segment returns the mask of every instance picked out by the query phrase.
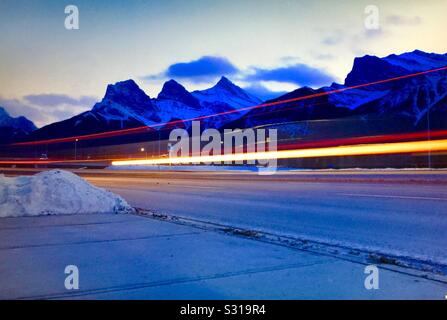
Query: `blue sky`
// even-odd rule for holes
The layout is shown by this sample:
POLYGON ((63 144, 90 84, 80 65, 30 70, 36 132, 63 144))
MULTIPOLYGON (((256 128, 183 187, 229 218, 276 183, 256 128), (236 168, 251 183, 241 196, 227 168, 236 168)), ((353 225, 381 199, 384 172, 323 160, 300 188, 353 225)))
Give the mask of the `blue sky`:
POLYGON ((68 117, 91 108, 94 101, 101 99, 108 84, 132 78, 152 97, 156 96, 167 79, 174 78, 191 91, 212 86, 222 74, 239 85, 265 97, 306 85, 316 87, 329 84, 333 81, 342 82, 351 68, 354 57, 369 54, 381 56, 418 49, 431 52, 446 53, 445 14, 447 10, 447 0, 396 0, 392 1, 348 0, 333 1, 267 0, 165 0, 161 1, 141 0, 74 0, 67 2, 60 0, 1 0, 0 5, 0 103, 13 115, 26 115, 39 126, 68 117), (375 4, 379 8, 380 30, 371 33, 364 28, 365 6, 375 4), (69 4, 77 5, 80 12, 80 30, 66 30, 64 7, 69 4))

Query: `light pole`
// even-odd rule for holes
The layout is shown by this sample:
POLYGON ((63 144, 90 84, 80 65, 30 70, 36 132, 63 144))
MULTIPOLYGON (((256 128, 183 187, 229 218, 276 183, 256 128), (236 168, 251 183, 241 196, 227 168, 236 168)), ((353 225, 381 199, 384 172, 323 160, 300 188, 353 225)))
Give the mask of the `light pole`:
MULTIPOLYGON (((427 137, 429 143, 431 139, 430 116, 430 105, 427 110, 427 137)), ((429 149, 428 152, 428 168, 431 169, 431 149, 429 149)))
POLYGON ((142 152, 145 152, 145 157, 147 160, 147 152, 145 148, 144 147, 140 148, 141 153, 142 152))
POLYGON ((77 142, 80 140, 76 138, 75 141, 74 148, 75 152, 74 159, 77 160, 77 142))
POLYGON ((160 142, 161 134, 161 130, 159 127, 158 132, 158 155, 160 158, 161 152, 161 148, 160 144, 161 140, 160 142))

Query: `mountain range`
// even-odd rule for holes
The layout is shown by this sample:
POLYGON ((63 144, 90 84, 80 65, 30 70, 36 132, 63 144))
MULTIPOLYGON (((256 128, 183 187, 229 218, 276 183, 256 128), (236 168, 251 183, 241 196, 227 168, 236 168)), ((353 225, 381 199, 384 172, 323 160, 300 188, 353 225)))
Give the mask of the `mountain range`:
MULTIPOLYGON (((221 127, 225 124, 235 120, 244 113, 233 112, 237 109, 261 103, 259 99, 247 93, 223 76, 216 85, 209 89, 201 91, 188 92, 183 86, 174 80, 170 80, 165 83, 157 98, 150 98, 132 79, 108 85, 104 98, 93 106, 92 110, 63 121, 51 124, 33 132, 29 138, 36 139, 43 139, 90 134, 100 132, 132 128, 136 127, 157 125, 171 121, 194 118, 219 113, 228 113, 221 116, 202 120, 205 127, 221 127)), ((184 126, 189 127, 191 122, 185 122, 184 126)))
MULTIPOLYGON (((301 136, 312 138, 400 132, 426 129, 428 122, 432 128, 447 128, 447 69, 403 79, 398 78, 410 74, 447 66, 447 54, 427 53, 418 50, 398 55, 393 54, 383 58, 368 55, 354 60, 352 71, 347 75, 344 84, 335 84, 317 89, 303 87, 264 103, 273 105, 248 110, 234 111, 242 108, 262 104, 261 100, 246 92, 223 76, 216 85, 206 90, 189 92, 180 84, 174 80, 167 81, 156 98, 150 98, 132 79, 108 85, 103 99, 94 105, 91 110, 66 120, 54 123, 37 130, 32 123, 22 117, 14 121, 21 122, 23 126, 12 125, 13 120, 8 120, 18 133, 11 134, 13 139, 23 139, 23 134, 28 134, 26 140, 35 140, 74 136, 144 126, 154 126, 164 128, 162 124, 171 121, 202 117, 202 128, 244 128, 262 126, 278 127, 287 135, 294 137, 301 136), (347 88, 390 78, 397 80, 346 90, 347 88), (294 99, 293 102, 278 103, 280 101, 294 99), (298 99, 310 95, 315 96, 308 99, 298 99), (220 114, 214 117, 205 117, 212 114, 220 114)), ((190 122, 186 121, 181 124, 185 127, 190 127, 190 122)), ((2 122, 2 115, 0 111, 0 126, 2 122)))
POLYGON ((8 142, 21 139, 25 137, 32 132, 37 129, 33 122, 22 116, 18 117, 13 117, 8 114, 4 108, 0 107, 0 141, 4 142, 8 142))
POLYGON ((317 89, 303 87, 272 100, 265 102, 268 104, 293 99, 298 101, 282 103, 251 110, 236 121, 228 125, 228 127, 251 127, 263 125, 285 124, 279 127, 289 135, 303 137, 310 140, 314 139, 361 135, 370 135, 418 131, 439 128, 447 128, 447 69, 407 78, 398 78, 403 76, 447 66, 447 54, 427 53, 417 50, 412 52, 380 58, 368 55, 354 60, 352 71, 347 76, 343 85, 334 83, 330 86, 317 89), (369 85, 365 84, 393 78, 397 80, 369 85), (300 98, 311 95, 315 98, 299 100, 300 98), (350 90, 350 87, 362 85, 350 90))

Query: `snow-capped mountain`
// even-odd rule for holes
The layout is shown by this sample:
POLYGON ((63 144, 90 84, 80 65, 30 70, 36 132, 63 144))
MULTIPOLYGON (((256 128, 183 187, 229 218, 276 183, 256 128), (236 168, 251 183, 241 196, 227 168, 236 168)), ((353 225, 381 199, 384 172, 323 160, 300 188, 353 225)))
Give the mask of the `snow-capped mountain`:
POLYGON ((157 98, 157 102, 160 103, 166 101, 176 102, 184 104, 192 108, 200 108, 200 101, 197 99, 180 84, 172 79, 164 83, 162 90, 159 94, 157 98))
POLYGON ((80 114, 69 119, 48 125, 34 132, 31 136, 32 139, 44 139, 66 137, 77 135, 82 135, 108 131, 137 127, 157 123, 161 120, 158 114, 158 107, 153 103, 151 98, 144 93, 133 80, 126 80, 112 85, 108 85, 104 98, 99 102, 95 104, 92 110, 80 114))
POLYGON ((427 129, 447 128, 447 70, 421 74, 414 77, 351 89, 349 87, 447 66, 447 54, 426 53, 418 50, 412 52, 384 57, 366 56, 355 59, 352 70, 347 76, 344 84, 335 84, 317 89, 303 87, 268 102, 280 101, 344 89, 349 89, 325 95, 249 110, 244 108, 262 103, 259 99, 249 94, 223 76, 216 85, 209 89, 190 92, 174 80, 167 80, 157 98, 151 98, 143 92, 133 80, 122 81, 108 86, 104 98, 94 106, 92 110, 61 122, 55 123, 33 132, 30 136, 34 139, 56 138, 144 126, 153 126, 157 130, 165 128, 167 122, 179 120, 176 125, 184 127, 190 127, 190 121, 181 121, 200 117, 203 127, 222 128, 246 128, 262 125, 279 126, 287 126, 288 134, 292 136, 320 137, 322 133, 328 137, 405 132, 427 129))
MULTIPOLYGON (((326 120, 326 129, 318 127, 313 130, 327 131, 328 126, 334 125, 332 134, 351 134, 355 131, 364 134, 371 134, 389 132, 410 131, 426 129, 428 112, 430 111, 430 128, 447 128, 447 69, 435 72, 423 74, 414 77, 372 85, 293 102, 252 110, 230 126, 249 127, 266 124, 293 122, 305 123, 309 131, 317 121, 326 120), (338 118, 344 118, 336 124, 334 120, 328 120, 338 118), (352 130, 345 127, 351 126, 352 130)), ((339 89, 343 89, 380 80, 393 78, 447 66, 447 54, 427 53, 417 50, 399 55, 394 54, 383 58, 372 56, 366 56, 355 59, 352 70, 347 76, 344 85, 336 84, 318 89, 302 88, 296 90, 271 101, 278 101, 302 97, 317 93, 329 92, 339 89)))
MULTIPOLYGON (((343 100, 343 96, 347 97, 354 94, 362 94, 369 99, 359 99, 360 104, 355 108, 357 114, 373 114, 381 116, 397 115, 412 121, 415 126, 420 125, 426 117, 428 111, 436 113, 441 112, 447 115, 447 69, 437 72, 429 73, 410 78, 364 88, 341 95, 332 95, 330 101, 337 105, 347 105, 343 100)), ((371 59, 379 59, 379 58, 367 56, 355 60, 353 69, 346 79, 345 86, 351 86, 357 84, 380 80, 377 75, 373 76, 373 69, 379 74, 388 75, 384 79, 440 68, 447 66, 447 55, 428 53, 417 50, 412 52, 399 55, 394 54, 383 58, 380 69, 370 66, 371 59)))
POLYGON ((2 142, 9 141, 13 139, 23 137, 37 129, 33 122, 22 116, 18 117, 12 117, 8 114, 4 108, 0 107, 0 141, 2 142))
POLYGON ((127 80, 112 85, 108 85, 105 95, 101 102, 95 104, 91 112, 92 114, 100 116, 109 121, 120 121, 124 122, 129 121, 136 121, 146 125, 150 125, 160 121, 160 119, 157 114, 159 110, 157 106, 152 101, 150 97, 142 90, 138 86, 133 80, 127 80))
MULTIPOLYGON (((247 106, 252 106, 261 103, 261 100, 249 94, 226 78, 222 77, 216 85, 209 89, 199 91, 189 92, 181 85, 174 80, 170 80, 164 84, 163 88, 157 98, 153 102, 158 106, 160 110, 159 114, 165 122, 175 119, 190 119, 210 115, 219 114, 219 116, 202 119, 203 127, 213 127, 218 128, 228 122, 241 117, 246 112, 237 110, 247 106)), ((191 123, 184 123, 187 128, 191 123)))
MULTIPOLYGON (((220 128, 226 123, 233 121, 242 116, 245 112, 235 112, 240 108, 257 104, 261 102, 258 98, 250 95, 223 76, 216 85, 209 89, 190 93, 180 84, 174 80, 170 80, 165 83, 157 98, 151 98, 132 80, 123 81, 108 86, 104 97, 100 102, 96 103, 91 111, 85 112, 70 119, 51 124, 38 130, 32 135, 32 139, 39 139, 56 138, 77 135, 82 135, 100 132, 144 126, 153 126, 157 130, 164 127, 164 123, 177 120, 186 120, 203 116, 202 127, 220 128), (206 115, 221 114, 220 116, 207 118, 206 115)), ((186 121, 183 126, 188 127, 192 124, 186 121)))
POLYGON ((203 103, 201 104, 216 104, 216 103, 220 104, 224 103, 236 109, 256 105, 261 103, 262 101, 256 97, 253 96, 234 84, 228 79, 226 77, 222 77, 216 85, 212 88, 200 91, 195 91, 191 94, 203 103))

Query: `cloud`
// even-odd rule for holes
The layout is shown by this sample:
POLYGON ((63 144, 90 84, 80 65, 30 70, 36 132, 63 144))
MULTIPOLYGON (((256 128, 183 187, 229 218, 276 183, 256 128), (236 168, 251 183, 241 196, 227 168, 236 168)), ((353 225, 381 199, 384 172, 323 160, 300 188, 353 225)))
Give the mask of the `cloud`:
POLYGON ((264 101, 279 97, 288 92, 286 91, 273 91, 262 85, 257 83, 255 83, 243 88, 245 91, 260 99, 264 101))
POLYGON ((335 59, 335 56, 333 54, 327 53, 316 53, 312 55, 314 56, 313 57, 317 60, 331 60, 335 59))
POLYGON ((193 82, 209 82, 216 78, 224 75, 227 76, 237 74, 240 70, 232 64, 229 60, 223 57, 213 56, 203 56, 198 59, 188 62, 181 62, 170 65, 165 71, 158 75, 153 76, 149 76, 145 78, 151 80, 164 78, 187 79, 193 82))
POLYGON ((347 36, 347 31, 340 28, 326 30, 318 28, 316 31, 319 35, 320 39, 320 43, 326 46, 334 46, 339 44, 345 41, 347 36))
POLYGON ((333 35, 324 37, 321 42, 322 44, 331 46, 336 45, 342 42, 343 41, 343 37, 339 34, 335 34, 333 35))
POLYGON ((64 120, 91 108, 97 99, 93 97, 84 96, 79 98, 71 97, 67 95, 59 94, 38 94, 34 95, 28 95, 18 99, 8 99, 0 97, 0 106, 3 106, 7 110, 10 115, 15 117, 20 116, 24 116, 35 123, 39 127, 58 121, 64 120))
POLYGON ((407 16, 394 15, 390 15, 385 18, 385 22, 390 25, 399 26, 414 26, 418 25, 422 23, 422 18, 418 16, 409 17, 407 16))
POLYGON ((386 34, 385 33, 382 29, 367 29, 363 32, 362 36, 366 38, 366 39, 370 39, 377 38, 386 34))
POLYGON ((286 64, 288 65, 297 63, 301 62, 301 59, 299 57, 295 56, 284 56, 280 58, 279 61, 282 64, 286 64))
POLYGON ((83 96, 79 98, 74 98, 67 95, 61 94, 39 94, 35 95, 28 95, 23 98, 32 104, 40 106, 55 106, 64 105, 80 106, 84 105, 88 106, 92 106, 97 100, 95 97, 83 96))
POLYGON ((255 68, 253 69, 253 73, 246 76, 244 80, 247 81, 272 81, 295 84, 301 86, 317 86, 328 85, 335 79, 330 75, 320 69, 314 68, 304 64, 299 63, 293 65, 271 69, 255 68))

